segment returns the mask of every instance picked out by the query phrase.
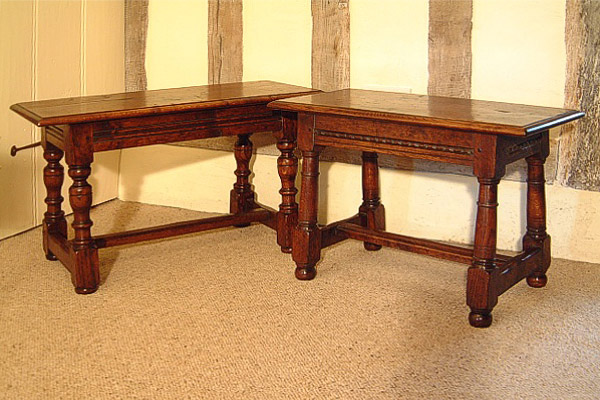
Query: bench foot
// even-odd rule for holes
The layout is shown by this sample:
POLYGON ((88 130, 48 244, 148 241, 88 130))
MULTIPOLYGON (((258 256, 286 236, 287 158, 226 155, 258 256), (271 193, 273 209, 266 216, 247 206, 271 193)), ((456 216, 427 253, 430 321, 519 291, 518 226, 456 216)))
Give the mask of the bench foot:
POLYGON ((363 242, 365 250, 370 251, 377 251, 381 249, 382 247, 383 246, 367 242, 363 242))
POLYGON ((527 283, 530 287, 537 288, 541 288, 546 286, 547 282, 547 277, 545 274, 541 273, 536 273, 532 275, 527 277, 527 283))
POLYGON ((98 287, 92 288, 83 288, 75 287, 75 292, 78 294, 86 295, 87 294, 91 294, 97 291, 98 287))
POLYGON ((299 280, 311 280, 315 278, 316 274, 316 269, 314 265, 310 266, 297 266, 295 270, 295 277, 299 280))
POLYGON ((491 311, 485 310, 472 310, 469 315, 469 322, 471 326, 478 328, 486 328, 492 325, 492 318, 491 311))

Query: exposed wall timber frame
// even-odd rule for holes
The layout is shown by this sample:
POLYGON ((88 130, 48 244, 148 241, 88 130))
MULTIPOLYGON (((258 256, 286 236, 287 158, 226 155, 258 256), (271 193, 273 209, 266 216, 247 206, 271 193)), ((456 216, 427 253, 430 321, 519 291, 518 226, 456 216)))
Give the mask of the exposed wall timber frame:
POLYGON ((441 1, 431 0, 429 4, 428 71, 429 71, 428 94, 431 95, 470 98, 471 94, 472 52, 471 47, 473 7, 472 0, 451 0, 441 1))
POLYGON ((208 80, 209 84, 236 82, 242 81, 243 75, 243 0, 209 0, 208 6, 208 80))
POLYGON ((350 87, 350 23, 349 0, 311 0, 311 10, 313 19, 312 38, 312 88, 328 91, 336 90, 350 87))
MULTIPOLYGON (((462 98, 471 98, 472 76, 472 54, 473 0, 429 0, 428 70, 429 74, 428 83, 428 95, 457 97, 462 98)), ((445 165, 424 160, 417 160, 404 168, 422 171, 448 173, 455 174, 472 175, 471 168, 457 165, 445 165)), ((527 175, 526 163, 523 159, 507 166, 505 178, 521 181, 525 181, 527 175)), ((545 167, 550 182, 555 173, 555 165, 556 152, 554 151, 545 167)), ((405 163, 411 162, 407 159, 405 163)))
POLYGON ((148 26, 148 4, 149 0, 125 0, 124 5, 125 47, 125 91, 138 91, 147 89, 147 79, 145 67, 145 62, 146 42, 148 26))
MULTIPOLYGON (((466 98, 471 98, 472 52, 471 46, 473 7, 472 0, 429 0, 428 63, 428 95, 446 96, 466 98)), ((425 160, 415 160, 385 155, 380 155, 379 166, 400 169, 453 174, 472 175, 471 167, 441 163, 425 160)), ((353 154, 354 162, 359 161, 359 154, 353 154)))
POLYGON ((565 107, 586 111, 586 116, 574 124, 569 124, 562 129, 559 144, 559 162, 557 174, 557 179, 561 184, 578 189, 600 191, 600 44, 600 3, 596 0, 567 0, 566 13, 565 35, 567 55, 567 65, 565 91, 565 107))
MULTIPOLYGON (((208 0, 208 84, 239 82, 243 80, 243 0, 208 0)), ((225 151, 232 151, 237 137, 218 137, 191 141, 174 143, 171 145, 186 147, 193 147, 225 151)), ((256 154, 258 147, 274 143, 274 139, 264 134, 252 134, 253 150, 256 154)), ((274 154, 277 150, 274 145, 267 154, 274 154)))
MULTIPOLYGON (((428 90, 430 94, 466 97, 470 97, 471 85, 471 50, 472 0, 451 0, 453 7, 446 7, 447 1, 430 0, 429 55, 429 69, 430 77, 428 90)), ((350 13, 349 0, 311 0, 311 9, 313 22, 312 33, 312 63, 311 74, 313 87, 323 90, 335 90, 350 87, 350 13)), ((386 168, 467 175, 472 175, 471 168, 464 166, 447 164, 424 160, 414 160, 386 155, 380 155, 379 166, 386 168)), ((321 155, 321 160, 354 164, 362 164, 361 153, 357 151, 326 148, 321 155)), ((177 143, 173 145, 231 151, 235 138, 213 138, 197 141, 177 143)), ((255 153, 277 156, 279 152, 273 143, 272 135, 259 133, 252 135, 255 153)), ((508 166, 506 178, 524 181, 526 174, 524 162, 508 166)), ((227 30, 214 25, 232 23, 225 20, 216 19, 209 16, 209 33, 227 30)), ((218 53, 210 49, 219 43, 215 38, 209 39, 209 60, 218 53)), ((215 9, 217 0, 211 0, 215 9)), ((227 52, 219 53, 227 57, 227 52)))
MULTIPOLYGON (((471 88, 471 48, 472 0, 449 0, 454 6, 447 7, 448 1, 430 0, 429 5, 430 18, 429 35, 429 94, 440 94, 466 97, 471 88)), ((344 49, 349 40, 349 0, 311 0, 313 22, 312 81, 313 87, 329 90, 348 87, 350 74, 349 55, 344 49), (339 67, 329 69, 320 67, 319 63, 328 57, 335 57, 328 63, 339 67), (325 47, 330 46, 330 50, 316 51, 316 42, 325 47), (346 29, 336 41, 336 29, 346 29), (322 31, 328 32, 320 42, 318 37, 322 31), (334 23, 336 18, 343 22, 334 23)), ((587 137, 563 132, 561 140, 560 160, 556 161, 558 151, 554 145, 546 164, 546 177, 548 182, 552 182, 557 174, 555 164, 560 163, 559 181, 570 186, 584 189, 590 187, 587 183, 581 183, 583 170, 590 170, 598 176, 598 160, 593 160, 593 156, 598 153, 599 148, 597 135, 591 135, 591 129, 587 137), (581 160, 584 151, 588 156, 589 162, 586 167, 569 161, 576 152, 581 160), (595 150, 586 151, 586 143, 592 145, 595 150)), ((231 73, 227 65, 233 59, 220 61, 213 58, 217 56, 228 57, 232 54, 223 47, 217 47, 232 41, 219 41, 219 35, 229 31, 242 35, 241 12, 242 0, 236 0, 239 19, 238 29, 231 31, 226 26, 232 27, 229 17, 222 7, 235 8, 226 0, 209 0, 209 78, 211 82, 225 81, 231 73)), ((471 175, 471 169, 418 160, 404 159, 382 155, 379 166, 400 169, 471 175)), ((587 10, 587 34, 599 25, 589 16, 598 15, 599 2, 592 0, 567 0, 567 40, 575 40, 575 32, 568 31, 575 28, 568 15, 582 15, 583 11, 573 12, 574 5, 587 10)), ((186 142, 178 145, 231 151, 232 138, 215 138, 190 143, 186 142)), ((254 134, 253 139, 255 151, 260 154, 279 155, 270 134, 254 134)), ((322 156, 322 160, 361 164, 359 152, 334 152, 330 154, 326 151, 322 156)), ((514 180, 525 181, 525 163, 515 163, 508 166, 505 178, 514 180)), ((585 110, 589 115, 578 125, 597 123, 599 117, 591 118, 591 107, 571 101, 565 103, 567 107, 585 110)), ((579 75, 569 74, 567 86, 576 84, 579 75)), ((578 59, 569 55, 570 69, 574 70, 574 60, 578 59)), ((235 50, 241 55, 243 37, 235 50)), ((588 51, 592 51, 594 43, 590 35, 588 51)), ((143 70, 143 56, 142 57, 136 70, 143 70)), ((598 100, 588 100, 590 105, 597 104, 598 100)), ((128 31, 133 29, 131 24, 126 24, 128 31)), ((134 0, 126 0, 126 3, 139 3, 134 0)), ((598 88, 597 77, 596 84, 587 87, 598 88)), ((243 61, 238 59, 241 72, 243 61)))
MULTIPOLYGON (((311 75, 312 87, 327 91, 348 88, 350 84, 350 21, 349 0, 311 0, 311 10, 313 22, 312 33, 312 54, 311 75)), ((223 83, 242 79, 242 48, 243 44, 242 13, 242 0, 209 0, 209 83, 223 83)), ((235 138, 224 137, 173 144, 178 145, 231 151, 235 138)), ((260 154, 279 155, 270 133, 253 134, 254 151, 260 154)), ((322 160, 346 162, 357 164, 361 163, 361 155, 332 149, 322 154, 322 160)))

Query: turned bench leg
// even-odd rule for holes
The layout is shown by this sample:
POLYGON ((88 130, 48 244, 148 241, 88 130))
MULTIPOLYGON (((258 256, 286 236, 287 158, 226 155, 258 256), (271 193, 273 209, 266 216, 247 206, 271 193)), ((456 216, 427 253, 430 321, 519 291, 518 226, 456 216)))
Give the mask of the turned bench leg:
POLYGON ((278 172, 281 182, 281 188, 279 192, 282 199, 277 216, 277 241, 283 253, 292 253, 292 241, 293 229, 296 227, 298 219, 298 205, 296 202, 296 195, 298 191, 295 185, 295 181, 297 174, 298 164, 298 160, 294 153, 296 146, 296 118, 283 114, 283 125, 282 130, 276 133, 277 141, 277 147, 281 153, 277 160, 278 172))
MULTIPOLYGON (((234 146, 234 156, 236 161, 237 167, 235 171, 236 180, 230 193, 230 213, 235 214, 247 212, 254 208, 255 195, 249 182, 249 178, 251 174, 250 166, 249 166, 252 155, 253 145, 249 138, 249 134, 238 135, 237 141, 234 146)), ((244 227, 250 225, 249 223, 233 225, 237 227, 244 227)))
POLYGON ((497 235, 497 187, 500 179, 494 178, 478 178, 479 184, 479 191, 473 259, 472 264, 468 271, 467 284, 467 303, 471 310, 469 317, 470 324, 475 327, 487 327, 491 325, 492 321, 491 311, 497 303, 498 297, 494 285, 494 276, 497 235))
POLYGON ((546 232, 546 215, 545 192, 544 165, 545 159, 537 155, 526 158, 528 169, 527 192, 527 231, 523 238, 523 249, 528 250, 534 248, 540 248, 542 252, 541 262, 536 271, 526 278, 528 285, 535 288, 540 288, 545 286, 547 282, 546 272, 550 265, 551 259, 550 242, 550 237, 546 232))
POLYGON ((297 266, 295 272, 296 279, 307 280, 313 279, 316 275, 316 270, 315 266, 320 258, 321 244, 321 233, 317 224, 318 204, 319 155, 320 149, 316 148, 311 151, 303 151, 302 174, 298 223, 293 235, 293 243, 292 256, 297 266))
MULTIPOLYGON (((384 207, 380 202, 379 176, 378 163, 378 157, 377 153, 371 152, 362 152, 362 181, 363 201, 359 209, 361 225, 370 229, 384 231, 385 229, 385 212, 384 207)), ((364 242, 364 248, 369 251, 378 251, 383 246, 372 243, 364 242)))
POLYGON ((64 154, 62 150, 47 142, 44 149, 44 158, 47 162, 43 172, 43 179, 47 194, 45 201, 48 210, 44 213, 43 228, 43 248, 47 259, 53 261, 58 259, 49 249, 49 236, 53 234, 58 234, 67 239, 67 225, 62 207, 62 203, 64 199, 61 194, 61 191, 64 180, 64 169, 60 162, 64 154))
POLYGON ((75 291, 80 294, 89 294, 96 291, 100 282, 98 252, 91 235, 91 227, 93 223, 90 218, 90 210, 92 202, 92 186, 86 181, 91 172, 90 164, 82 165, 69 165, 68 175, 72 178, 73 183, 69 189, 69 198, 71 206, 73 210, 73 219, 72 226, 74 230, 74 238, 71 242, 70 257, 72 272, 72 280, 75 287, 75 291))

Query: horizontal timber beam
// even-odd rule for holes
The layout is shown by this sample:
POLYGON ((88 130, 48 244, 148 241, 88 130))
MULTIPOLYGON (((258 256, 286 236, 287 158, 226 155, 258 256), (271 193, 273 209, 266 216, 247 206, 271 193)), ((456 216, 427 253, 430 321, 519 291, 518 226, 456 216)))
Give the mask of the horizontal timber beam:
POLYGON ((247 223, 256 222, 263 222, 272 218, 272 212, 267 210, 259 209, 247 213, 235 215, 231 214, 227 215, 174 223, 148 228, 98 236, 94 237, 97 248, 105 248, 120 245, 135 243, 140 241, 153 240, 193 233, 247 223))
POLYGON ((376 231, 351 223, 340 223, 337 228, 338 231, 344 233, 347 237, 358 240, 417 253, 467 264, 471 264, 473 252, 472 249, 435 242, 430 240, 422 239, 380 231, 376 231))

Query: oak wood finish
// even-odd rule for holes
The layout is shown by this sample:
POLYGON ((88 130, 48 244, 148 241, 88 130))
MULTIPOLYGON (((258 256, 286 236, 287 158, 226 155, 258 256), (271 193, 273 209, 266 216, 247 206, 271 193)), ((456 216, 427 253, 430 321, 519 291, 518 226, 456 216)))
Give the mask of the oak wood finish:
POLYGON ((314 278, 316 274, 315 264, 320 260, 321 238, 321 231, 317 224, 318 192, 319 160, 319 153, 322 147, 315 147, 311 150, 303 150, 302 175, 302 190, 300 194, 300 204, 305 205, 299 211, 298 224, 293 234, 292 256, 297 265, 295 275, 299 280, 310 280, 314 278))
POLYGON ((390 247, 445 259, 447 260, 465 263, 471 263, 473 256, 473 250, 466 248, 441 243, 424 239, 410 237, 367 228, 354 223, 342 223, 337 226, 337 234, 345 234, 344 238, 351 238, 363 241, 369 241, 380 246, 390 247))
POLYGON ((50 251, 48 241, 48 235, 53 234, 60 235, 65 238, 67 237, 67 225, 64 212, 62 209, 62 203, 64 199, 61 194, 61 190, 64 180, 64 169, 60 161, 63 156, 64 152, 51 144, 46 144, 44 152, 44 159, 48 162, 43 171, 43 178, 47 193, 45 200, 47 206, 47 210, 44 214, 43 227, 43 246, 47 259, 53 261, 57 259, 55 255, 50 251))
POLYGON ((470 308, 469 323, 476 327, 489 327, 492 321, 492 310, 498 301, 498 297, 516 283, 525 278, 531 287, 543 287, 546 283, 546 271, 550 263, 550 239, 546 232, 543 162, 549 154, 549 128, 583 117, 583 113, 571 110, 441 97, 354 90, 350 89, 275 101, 268 106, 275 109, 298 113, 298 144, 303 156, 298 224, 293 235, 293 258, 296 263, 296 278, 311 279, 315 277, 321 249, 339 241, 351 238, 363 241, 367 250, 376 250, 382 245, 468 264, 467 285, 467 304, 470 308), (380 204, 376 152, 464 165, 470 167, 479 184, 474 245, 472 249, 385 232, 384 206, 380 204), (329 147, 363 151, 363 201, 357 217, 320 227, 317 220, 319 160, 320 151, 329 147), (496 254, 497 228, 498 186, 507 164, 526 158, 528 166, 527 232, 523 240, 523 252, 513 257, 496 254))
MULTIPOLYGON (((252 156, 252 143, 249 138, 249 134, 241 134, 238 138, 234 146, 234 156, 236 161, 237 167, 234 173, 237 178, 230 193, 230 214, 239 214, 247 212, 254 207, 255 194, 250 184, 249 179, 251 172, 249 164, 252 156)), ((233 225, 239 227, 248 226, 249 222, 233 225)))
MULTIPOLYGON (((310 89, 271 81, 258 81, 252 82, 234 83, 122 93, 57 99, 20 103, 11 106, 12 110, 39 126, 87 123, 98 121, 106 121, 136 117, 157 115, 202 110, 217 110, 230 108, 235 106, 258 105, 283 98, 316 92, 310 89)), ((171 121, 184 118, 171 117, 171 121)))
POLYGON ((544 249, 543 253, 543 258, 535 272, 527 277, 527 283, 533 287, 541 287, 545 286, 547 282, 547 278, 545 274, 550 264, 551 259, 550 254, 550 237, 546 232, 546 206, 544 184, 544 162, 548 153, 541 153, 543 154, 526 157, 528 168, 527 193, 527 228, 526 233, 523 239, 523 248, 527 250, 537 248, 544 249))
MULTIPOLYGON (((359 122, 372 123, 376 121, 387 121, 398 122, 418 128, 431 127, 447 130, 451 135, 458 131, 471 136, 475 133, 485 133, 522 136, 537 132, 542 132, 551 128, 582 117, 585 113, 565 109, 446 97, 349 89, 326 93, 302 96, 272 104, 273 108, 290 111, 313 113, 323 115, 352 117, 367 119, 359 122)), ((376 134, 364 132, 365 135, 376 136, 376 134)))
POLYGON ((282 112, 282 129, 275 132, 275 136, 277 140, 277 147, 280 152, 277 162, 279 175, 281 180, 281 186, 280 193, 282 199, 277 216, 277 241, 284 253, 292 253, 292 230, 285 227, 294 227, 297 225, 298 211, 298 205, 296 202, 296 196, 298 191, 295 184, 298 166, 298 160, 294 152, 296 145, 296 138, 297 124, 296 115, 293 113, 282 112))
POLYGON ((236 215, 235 214, 174 223, 153 227, 111 234, 95 236, 96 248, 104 248, 133 243, 148 240, 153 240, 193 233, 232 226, 238 226, 248 224, 252 222, 263 222, 268 225, 266 222, 273 217, 273 213, 269 209, 259 209, 236 215))
POLYGON ((296 115, 288 112, 284 123, 280 112, 267 108, 267 103, 274 100, 316 92, 310 89, 267 81, 238 83, 49 100, 15 104, 10 108, 42 128, 42 144, 47 165, 44 171, 44 182, 47 192, 43 229, 43 247, 48 259, 61 261, 70 272, 77 293, 86 294, 96 291, 100 282, 98 249, 113 246, 168 237, 230 226, 245 226, 253 222, 259 222, 277 230, 282 250, 290 252, 291 244, 291 231, 297 219, 297 207, 294 196, 297 191, 294 184, 296 162, 293 153, 295 139, 296 115), (230 215, 184 222, 96 237, 92 236, 90 212, 92 201, 92 187, 88 181, 95 152, 141 146, 222 136, 238 137, 233 150, 237 165, 235 172, 236 181, 231 192, 230 215), (250 134, 265 131, 275 131, 283 160, 292 160, 288 171, 282 164, 279 169, 282 182, 282 204, 279 212, 255 203, 255 194, 250 183, 252 147, 250 134), (68 169, 68 174, 72 181, 69 191, 69 200, 73 210, 74 239, 68 240, 61 195, 64 172, 60 162, 64 154, 68 169))
MULTIPOLYGON (((379 179, 378 172, 377 153, 364 151, 362 155, 362 177, 363 201, 359 209, 359 215, 361 219, 361 225, 367 227, 372 230, 385 230, 385 212, 384 207, 380 201, 379 179)), ((364 248, 369 251, 376 251, 381 249, 381 245, 369 242, 364 242, 364 248)))

